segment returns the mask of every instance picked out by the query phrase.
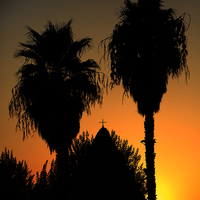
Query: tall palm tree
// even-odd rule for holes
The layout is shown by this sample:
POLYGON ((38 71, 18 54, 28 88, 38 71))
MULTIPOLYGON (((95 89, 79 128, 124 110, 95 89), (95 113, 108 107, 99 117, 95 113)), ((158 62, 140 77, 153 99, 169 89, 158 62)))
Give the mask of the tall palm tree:
POLYGON ((119 16, 119 23, 117 23, 111 35, 101 42, 104 46, 104 57, 107 53, 111 63, 111 72, 112 86, 122 84, 124 88, 124 94, 129 94, 137 104, 138 112, 145 117, 144 128, 145 126, 145 138, 143 141, 146 148, 146 155, 148 194, 149 200, 156 200, 156 194, 155 169, 154 161, 155 157, 154 148, 155 139, 154 138, 154 114, 158 112, 160 107, 160 103, 164 93, 166 93, 167 89, 168 80, 170 76, 175 77, 179 77, 184 70, 185 72, 186 80, 189 75, 189 71, 186 58, 187 54, 187 40, 185 34, 186 29, 188 28, 184 20, 186 14, 184 14, 177 18, 173 9, 163 9, 162 0, 140 0, 136 3, 126 0, 124 7, 121 8, 119 16))
POLYGON ((58 158, 58 162, 60 175, 57 176, 64 181, 63 177, 67 178, 63 174, 66 170, 67 163, 66 162, 68 148, 72 141, 79 131, 80 125, 80 120, 84 111, 90 113, 90 109, 95 103, 102 104, 103 91, 101 85, 102 77, 97 64, 94 60, 89 59, 83 62, 81 61, 81 57, 84 51, 91 48, 92 39, 88 37, 78 40, 74 40, 74 36, 71 27, 72 19, 68 23, 60 25, 55 25, 50 22, 45 26, 45 30, 40 34, 31 28, 27 27, 28 31, 27 36, 29 40, 25 43, 20 43, 21 48, 15 52, 14 57, 25 59, 23 64, 16 74, 18 81, 16 85, 12 90, 12 97, 9 106, 9 111, 10 117, 16 116, 18 120, 16 126, 22 129, 24 138, 29 135, 31 130, 38 131, 39 135, 45 140, 51 151, 56 151, 58 158))

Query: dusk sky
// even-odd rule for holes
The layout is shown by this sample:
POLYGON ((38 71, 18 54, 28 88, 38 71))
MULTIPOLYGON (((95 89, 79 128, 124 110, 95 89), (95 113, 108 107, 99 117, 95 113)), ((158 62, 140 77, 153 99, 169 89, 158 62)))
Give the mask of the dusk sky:
MULTIPOLYGON (((55 158, 55 154, 51 154, 45 142, 35 133, 23 141, 23 135, 21 131, 15 132, 16 119, 9 119, 8 105, 12 95, 11 90, 17 84, 14 74, 24 62, 14 59, 13 55, 20 42, 26 42, 26 26, 30 26, 35 30, 39 32, 43 31, 47 20, 57 23, 68 22, 72 17, 73 21, 72 27, 76 39, 82 38, 88 36, 93 38, 93 49, 87 52, 83 59, 93 58, 95 61, 99 62, 103 54, 103 50, 98 48, 100 41, 109 36, 118 20, 117 14, 124 1, 119 0, 35 0, 30 1, 26 0, 0 0, 0 92, 1 96, 0 107, 0 153, 6 148, 13 151, 18 160, 26 160, 29 168, 33 174, 41 170, 44 163, 48 158, 49 162, 55 158)), ((186 33, 188 40, 188 64, 190 72, 190 78, 186 83, 184 74, 178 79, 169 78, 168 91, 164 95, 161 104, 160 110, 155 116, 155 138, 157 142, 155 146, 156 158, 156 179, 158 200, 200 200, 200 124, 200 91, 200 0, 165 0, 163 4, 167 8, 171 7, 176 10, 177 16, 187 12, 191 17, 191 23, 189 29, 186 33)), ((96 105, 89 117, 84 113, 81 123, 80 133, 87 130, 91 134, 95 136, 101 126, 99 122, 103 119, 108 122, 104 125, 109 131, 114 130, 123 139, 128 139, 128 142, 138 149, 142 157, 142 161, 145 166, 145 150, 144 145, 139 142, 144 139, 144 118, 138 114, 136 105, 131 98, 127 98, 122 102, 123 89, 120 85, 104 95, 104 99, 102 107, 96 105)), ((103 72, 109 76, 109 70, 107 62, 102 62, 100 66, 103 72)), ((190 18, 186 18, 187 24, 190 18)))

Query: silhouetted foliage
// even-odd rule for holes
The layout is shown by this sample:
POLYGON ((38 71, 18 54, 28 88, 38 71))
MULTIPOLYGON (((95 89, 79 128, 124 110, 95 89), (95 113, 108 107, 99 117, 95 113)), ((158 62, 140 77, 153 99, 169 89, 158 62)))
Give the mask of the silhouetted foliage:
POLYGON ((111 131, 111 137, 117 148, 119 150, 122 157, 125 161, 126 164, 129 170, 135 179, 137 184, 138 184, 140 189, 145 196, 146 196, 147 192, 146 183, 146 175, 144 171, 143 164, 139 164, 141 160, 141 155, 139 155, 139 150, 138 148, 135 150, 132 145, 128 145, 128 140, 122 140, 119 136, 115 134, 115 131, 111 131))
MULTIPOLYGON (((68 181, 70 182, 73 180, 74 176, 76 173, 80 164, 83 160, 87 154, 88 150, 89 149, 91 145, 93 140, 93 135, 90 139, 89 137, 89 133, 87 132, 83 132, 78 138, 74 138, 70 147, 68 151, 68 156, 64 159, 68 160, 68 164, 66 169, 65 170, 68 177, 68 181)), ((36 178, 36 183, 34 187, 34 195, 35 199, 43 199, 43 197, 49 198, 52 199, 58 194, 55 193, 57 182, 57 171, 58 169, 57 158, 56 156, 56 160, 52 160, 51 165, 49 172, 46 171, 48 161, 46 161, 40 174, 37 171, 36 178)))
POLYGON ((89 137, 89 133, 87 131, 80 134, 78 138, 74 138, 74 139, 69 149, 69 165, 70 177, 73 178, 73 177, 76 172, 78 167, 82 161, 83 161, 87 154, 90 147, 91 146, 94 139, 93 136, 89 137))
POLYGON ((10 199, 20 199, 24 200, 26 199, 30 199, 33 186, 33 179, 34 175, 31 175, 31 170, 29 170, 26 161, 21 161, 17 162, 16 157, 13 156, 13 151, 10 152, 10 151, 5 148, 5 151, 1 153, 0 162, 0 190, 1 198, 10 199))
POLYGON ((122 82, 124 89, 124 94, 130 95, 137 104, 139 113, 144 116, 148 112, 158 112, 163 94, 167 91, 167 86, 170 75, 173 77, 178 77, 184 69, 186 78, 189 76, 189 69, 188 69, 186 57, 188 53, 187 48, 187 40, 185 34, 186 27, 185 20, 186 13, 177 18, 173 9, 163 9, 162 0, 140 0, 136 3, 126 0, 124 6, 121 10, 119 16, 120 21, 116 25, 111 36, 101 42, 104 43, 105 54, 107 52, 111 62, 111 73, 112 85, 118 85, 122 82))
MULTIPOLYGON (((38 171, 36 174, 36 180, 34 185, 33 179, 34 175, 31 175, 31 170, 29 170, 26 161, 18 162, 14 156, 12 150, 10 153, 5 147, 5 152, 2 152, 0 160, 0 190, 1 194, 8 199, 15 198, 34 200, 54 199, 58 198, 57 187, 57 169, 58 171, 57 159, 51 161, 51 166, 48 172, 47 171, 48 159, 45 163, 40 173, 38 171)), ((145 196, 147 194, 146 185, 146 176, 144 172, 143 165, 139 164, 141 157, 138 149, 135 150, 132 146, 128 145, 128 140, 122 140, 119 136, 115 134, 115 130, 111 132, 111 137, 127 166, 129 170, 135 179, 140 189, 145 196)), ((88 131, 81 133, 78 138, 74 138, 72 143, 69 149, 67 158, 69 163, 66 172, 69 178, 69 182, 72 182, 83 161, 86 157, 92 144, 94 139, 92 135, 90 138, 88 131)))
POLYGON ((47 168, 48 160, 46 160, 45 164, 44 164, 41 172, 36 172, 36 181, 32 190, 30 199, 37 200, 52 199, 56 199, 56 196, 57 198, 59 194, 57 192, 57 183, 58 185, 57 178, 57 164, 53 158, 49 172, 47 172, 47 168))
MULTIPOLYGON (((119 136, 115 134, 115 130, 111 132, 111 137, 125 162, 129 170, 135 179, 140 189, 145 196, 147 194, 146 183, 146 176, 144 172, 143 165, 139 164, 141 157, 137 148, 136 150, 131 146, 133 145, 129 146, 127 140, 121 140, 119 136)), ((86 157, 94 139, 93 137, 94 136, 90 137, 88 132, 83 132, 83 134, 73 140, 71 147, 69 148, 68 163, 69 161, 68 168, 66 170, 69 177, 70 182, 71 182, 79 169, 82 162, 86 157)), ((37 171, 36 182, 33 192, 34 190, 35 199, 43 199, 43 197, 47 198, 47 197, 51 199, 53 197, 57 179, 57 161, 52 159, 51 166, 49 172, 46 171, 47 161, 46 161, 40 174, 37 171)))
POLYGON ((102 96, 103 92, 100 83, 104 82, 102 73, 98 72, 100 68, 94 60, 89 59, 82 62, 81 57, 84 52, 92 47, 92 39, 88 37, 74 41, 74 35, 71 27, 72 19, 67 24, 59 25, 48 22, 44 30, 41 34, 27 26, 28 31, 27 36, 29 40, 25 43, 20 43, 21 48, 15 52, 15 57, 24 59, 24 63, 21 68, 17 71, 16 75, 18 82, 12 91, 12 98, 9 104, 9 111, 10 117, 16 116, 18 120, 17 127, 22 129, 24 137, 29 134, 31 129, 38 131, 40 135, 47 143, 51 151, 57 150, 63 146, 70 146, 72 139, 79 133, 80 120, 85 110, 89 115, 91 106, 94 106, 96 102, 102 105, 102 96))
POLYGON ((143 140, 146 146, 147 177, 149 198, 151 200, 156 200, 155 183, 155 175, 154 159, 155 155, 154 150, 154 123, 153 114, 158 112, 160 107, 160 103, 164 93, 166 93, 168 81, 170 76, 174 77, 178 77, 185 71, 186 82, 189 75, 189 71, 186 57, 188 53, 187 48, 187 40, 185 34, 185 32, 189 26, 185 21, 186 13, 177 18, 173 9, 163 9, 163 1, 159 0, 140 0, 136 3, 129 0, 125 0, 124 5, 121 9, 119 15, 119 22, 116 24, 112 34, 100 43, 104 46, 104 58, 107 53, 111 66, 111 87, 122 84, 124 88, 124 95, 131 96, 137 104, 138 112, 143 116, 145 116, 145 140, 143 140))
POLYGON ((37 131, 42 138, 47 142, 51 152, 55 150, 57 154, 58 170, 58 175, 60 182, 58 188, 60 191, 62 186, 66 188, 66 176, 65 174, 67 150, 71 143, 78 133, 80 128, 80 120, 84 111, 90 114, 91 110, 91 106, 95 106, 95 103, 102 104, 104 81, 104 74, 99 71, 100 69, 96 62, 91 59, 85 61, 81 61, 81 57, 84 52, 92 47, 92 38, 86 37, 75 41, 71 26, 72 20, 61 25, 53 24, 49 21, 45 27, 45 29, 41 34, 27 26, 28 31, 27 35, 28 39, 26 43, 20 43, 21 48, 16 51, 14 55, 17 58, 21 58, 25 61, 16 74, 17 80, 17 84, 12 90, 12 97, 9 106, 9 111, 10 117, 17 117, 18 121, 16 127, 22 129, 24 138, 30 134, 30 130, 37 131))

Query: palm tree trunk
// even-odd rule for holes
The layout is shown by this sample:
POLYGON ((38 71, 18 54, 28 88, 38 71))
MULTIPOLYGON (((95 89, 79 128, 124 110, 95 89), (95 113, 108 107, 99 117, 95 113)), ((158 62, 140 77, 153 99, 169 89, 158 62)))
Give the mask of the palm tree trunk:
POLYGON ((63 199, 67 200, 68 198, 68 190, 69 186, 68 173, 68 151, 65 149, 60 149, 58 150, 57 151, 57 167, 58 165, 57 172, 57 189, 56 191, 57 195, 57 199, 63 199))
POLYGON ((151 112, 146 114, 145 119, 144 125, 145 131, 145 143, 146 153, 145 151, 146 159, 146 164, 147 170, 146 168, 147 180, 147 186, 148 196, 148 200, 156 200, 156 191, 155 172, 155 162, 154 143, 155 143, 154 136, 154 121, 153 112, 151 112))

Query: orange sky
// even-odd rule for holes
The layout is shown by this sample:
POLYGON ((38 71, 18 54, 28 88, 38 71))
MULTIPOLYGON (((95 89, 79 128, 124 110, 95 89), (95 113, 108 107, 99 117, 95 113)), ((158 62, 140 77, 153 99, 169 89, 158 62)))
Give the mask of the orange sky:
MULTIPOLYGON (((19 42, 27 40, 24 35, 26 31, 24 27, 27 25, 40 32, 48 19, 54 22, 66 22, 73 17, 73 30, 78 38, 89 36, 93 38, 94 42, 94 48, 85 56, 88 58, 93 58, 98 62, 102 54, 101 50, 99 54, 97 48, 100 41, 108 36, 117 22, 117 9, 123 5, 123 0, 55 0, 38 0, 32 1, 20 0, 18 1, 14 0, 0 1, 0 92, 1 96, 0 111, 0 152, 4 151, 5 147, 13 151, 18 160, 26 160, 29 167, 34 173, 41 170, 46 158, 50 161, 56 156, 50 154, 45 142, 35 134, 32 138, 30 137, 23 142, 22 139, 22 132, 15 132, 16 119, 9 119, 8 110, 8 104, 11 97, 11 89, 16 84, 14 74, 23 63, 18 60, 13 59, 13 53, 19 42)), ((200 106, 200 38, 200 1, 196 0, 165 0, 164 6, 176 9, 178 15, 186 12, 191 15, 192 19, 190 28, 187 33, 188 39, 188 63, 191 75, 187 85, 185 84, 184 75, 178 80, 174 80, 170 79, 167 92, 163 97, 160 111, 155 116, 155 135, 157 143, 155 147, 156 155, 156 170, 157 190, 158 200, 199 200, 200 194, 199 185, 200 171, 200 124, 199 120, 200 106)), ((140 142, 144 137, 143 118, 137 112, 137 108, 132 99, 125 99, 122 106, 122 97, 123 89, 117 86, 113 91, 109 91, 109 94, 104 96, 104 102, 101 110, 98 105, 92 110, 92 115, 88 116, 84 115, 81 121, 81 128, 80 132, 88 130, 90 134, 95 135, 101 126, 99 122, 103 118, 107 123, 105 126, 110 132, 113 128, 120 137, 127 140, 135 147, 140 149, 143 163, 145 148, 140 142)), ((106 73, 110 72, 102 63, 101 68, 106 73)))

